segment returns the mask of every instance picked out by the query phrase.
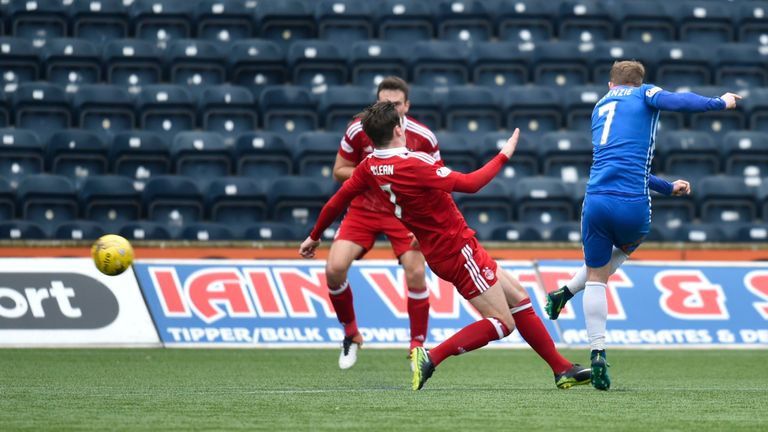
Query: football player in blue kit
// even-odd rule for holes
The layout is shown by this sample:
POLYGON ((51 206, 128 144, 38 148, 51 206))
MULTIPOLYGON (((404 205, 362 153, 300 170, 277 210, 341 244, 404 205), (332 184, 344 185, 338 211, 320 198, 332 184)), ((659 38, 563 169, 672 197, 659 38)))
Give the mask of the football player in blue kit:
POLYGON ((691 93, 672 93, 650 84, 643 84, 645 70, 641 63, 634 61, 618 61, 612 66, 608 92, 596 105, 592 114, 593 161, 582 209, 581 229, 585 264, 567 285, 548 294, 546 310, 551 319, 556 319, 567 301, 578 291, 584 289, 583 307, 591 349, 592 383, 595 388, 606 391, 610 387, 605 350, 605 338, 607 314, 606 285, 610 276, 642 242, 649 231, 651 219, 651 206, 649 189, 668 195, 686 195, 691 192, 689 183, 681 179, 671 183, 650 174, 660 111, 698 112, 733 109, 740 96, 730 93, 711 98, 691 93))

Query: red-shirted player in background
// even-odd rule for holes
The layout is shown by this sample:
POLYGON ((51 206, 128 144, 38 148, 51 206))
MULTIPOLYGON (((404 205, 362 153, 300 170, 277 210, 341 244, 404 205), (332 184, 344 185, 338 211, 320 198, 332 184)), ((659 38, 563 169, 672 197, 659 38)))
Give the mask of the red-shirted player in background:
POLYGON ((394 104, 387 102, 379 102, 361 113, 363 129, 375 144, 375 151, 358 165, 350 178, 324 207, 310 236, 302 244, 299 251, 304 258, 313 258, 319 243, 320 234, 338 216, 354 197, 365 192, 378 194, 381 203, 414 234, 432 271, 442 279, 452 282, 461 295, 471 303, 485 319, 470 324, 428 352, 422 347, 415 347, 411 352, 413 371, 412 389, 421 389, 436 367, 447 357, 474 350, 510 334, 516 325, 522 337, 551 366, 557 387, 566 388, 590 382, 590 369, 573 364, 559 354, 550 336, 533 309, 525 289, 510 275, 500 268, 477 241, 451 196, 451 192, 474 193, 488 183, 500 170, 515 150, 519 134, 517 129, 497 156, 480 169, 468 174, 453 172, 422 152, 410 152, 405 146, 405 134, 394 104))
MULTIPOLYGON (((407 307, 410 323, 410 349, 423 345, 427 334, 429 311, 429 295, 425 280, 425 261, 422 253, 411 247, 411 235, 407 228, 378 202, 376 195, 368 193, 353 200, 341 224, 330 250, 326 265, 326 276, 330 299, 346 334, 339 359, 339 367, 346 370, 356 363, 358 349, 364 341, 358 331, 353 303, 353 294, 347 278, 347 273, 353 261, 361 257, 373 246, 376 239, 381 233, 385 234, 404 269, 407 289, 407 307)), ((398 77, 386 77, 377 87, 377 100, 392 102, 395 106, 405 134, 406 147, 410 150, 424 152, 436 159, 440 159, 436 137, 428 128, 406 115, 409 108, 407 83, 398 77)), ((363 130, 360 120, 356 119, 349 125, 340 145, 333 171, 335 180, 342 182, 348 179, 357 165, 373 151, 373 144, 363 130)))

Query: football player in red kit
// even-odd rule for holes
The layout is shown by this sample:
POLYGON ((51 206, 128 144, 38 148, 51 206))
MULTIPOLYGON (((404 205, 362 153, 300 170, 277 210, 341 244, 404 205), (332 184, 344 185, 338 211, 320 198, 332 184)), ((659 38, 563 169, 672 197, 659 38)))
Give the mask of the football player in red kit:
MULTIPOLYGON (((376 239, 381 233, 385 234, 404 269, 407 289, 407 308, 410 324, 410 349, 423 345, 427 333, 429 313, 429 295, 425 280, 425 261, 421 252, 411 246, 412 235, 395 216, 379 203, 375 193, 366 193, 353 200, 339 228, 330 250, 326 265, 326 277, 330 300, 345 331, 345 336, 339 358, 339 368, 344 369, 352 367, 357 359, 357 352, 363 341, 357 327, 352 290, 347 279, 347 273, 353 261, 363 256, 373 245, 376 239)), ((440 159, 436 137, 428 128, 407 115, 410 104, 408 98, 408 85, 399 77, 385 77, 377 87, 377 100, 393 102, 400 119, 408 150, 423 152, 436 159, 440 159)), ((348 179, 357 165, 373 152, 373 143, 363 130, 360 120, 355 118, 349 125, 341 141, 333 171, 336 181, 343 182, 348 179)))
POLYGON ((559 354, 550 336, 535 312, 524 288, 510 275, 501 269, 477 241, 451 196, 451 192, 475 193, 492 180, 514 152, 520 134, 517 128, 498 155, 481 168, 469 174, 454 172, 422 152, 410 152, 405 146, 405 135, 394 105, 389 102, 379 102, 361 113, 362 128, 375 144, 375 151, 358 165, 350 178, 324 207, 313 230, 300 247, 300 255, 312 259, 319 244, 320 233, 335 220, 354 197, 368 191, 374 191, 381 198, 378 202, 395 215, 415 236, 432 271, 442 279, 452 282, 461 295, 471 303, 484 318, 467 326, 428 352, 420 345, 411 350, 413 372, 412 389, 421 389, 436 367, 448 357, 474 350, 510 334, 516 325, 525 341, 551 366, 558 389, 590 382, 590 369, 572 363, 559 354))

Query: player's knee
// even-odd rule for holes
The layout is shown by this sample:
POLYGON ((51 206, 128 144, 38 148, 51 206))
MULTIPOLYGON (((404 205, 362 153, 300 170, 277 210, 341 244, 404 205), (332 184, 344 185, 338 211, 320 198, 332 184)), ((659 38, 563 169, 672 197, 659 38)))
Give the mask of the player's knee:
POLYGON ((490 317, 486 319, 491 322, 494 326, 500 339, 501 339, 511 334, 514 327, 514 321, 511 317, 505 318, 490 317))
POLYGON ((408 287, 423 287, 425 284, 425 270, 424 266, 413 266, 413 267, 405 269, 406 280, 408 287))
POLYGON ((337 261, 329 260, 326 264, 326 278, 328 282, 328 285, 337 285, 341 283, 346 280, 346 276, 348 268, 345 264, 337 261))

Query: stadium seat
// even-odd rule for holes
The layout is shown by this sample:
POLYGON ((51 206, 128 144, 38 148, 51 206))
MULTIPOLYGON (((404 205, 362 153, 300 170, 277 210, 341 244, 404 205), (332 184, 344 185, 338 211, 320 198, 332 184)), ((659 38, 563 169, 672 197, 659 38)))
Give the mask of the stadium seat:
POLYGON ((257 97, 266 86, 284 84, 287 80, 287 72, 285 62, 285 54, 281 46, 272 41, 256 39, 249 39, 235 42, 231 46, 228 52, 229 71, 229 81, 234 85, 246 87, 257 97))
POLYGON ((141 214, 141 205, 140 194, 135 187, 132 179, 123 176, 113 175, 92 175, 85 179, 79 189, 79 198, 82 218, 89 220, 108 223, 140 220, 141 214))
POLYGON ((33 45, 31 41, 23 38, 0 37, 0 59, 2 59, 3 68, 3 72, 0 76, 0 83, 3 91, 8 92, 14 91, 20 83, 35 81, 41 78, 38 61, 38 49, 33 45))
POLYGON ((699 202, 700 213, 702 222, 719 224, 726 223, 743 223, 755 220, 758 214, 757 192, 762 180, 758 178, 751 178, 720 176, 706 177, 698 183, 696 197, 699 202))
POLYGON ((410 86, 408 99, 411 103, 409 110, 408 115, 412 117, 432 130, 440 129, 442 124, 441 117, 442 110, 440 104, 436 99, 433 91, 429 88, 418 86, 410 86))
POLYGON ((96 83, 100 81, 101 67, 100 61, 101 53, 97 46, 87 40, 64 38, 57 38, 46 41, 42 51, 41 64, 45 65, 45 71, 46 81, 71 89, 83 84, 96 83))
POLYGON ((72 103, 78 126, 85 129, 106 135, 132 130, 136 122, 132 95, 124 88, 112 85, 98 84, 81 86, 73 93, 72 103))
POLYGON ((469 46, 463 42, 431 41, 424 41, 415 43, 410 59, 411 63, 410 67, 413 84, 433 87, 445 87, 466 84, 469 79, 469 75, 467 63, 471 50, 469 46))
POLYGON ((254 33, 255 27, 255 18, 254 7, 249 7, 248 2, 237 0, 202 0, 197 2, 195 13, 196 33, 198 38, 216 42, 227 43, 238 40, 251 38, 254 33))
POLYGON ((188 131, 178 133, 173 140, 171 147, 171 159, 173 163, 175 173, 181 175, 203 180, 229 176, 232 172, 232 162, 231 147, 226 146, 221 136, 212 132, 193 132, 188 131))
POLYGON ((520 44, 501 42, 486 42, 473 45, 471 52, 471 60, 472 80, 476 85, 500 89, 512 85, 525 85, 528 81, 528 75, 530 52, 520 48, 520 44))
POLYGON ((15 189, 18 185, 19 181, 28 175, 35 174, 41 174, 44 170, 44 147, 37 136, 34 131, 19 129, 0 129, 0 177, 5 178, 15 189))
POLYGON ((102 43, 108 40, 126 38, 129 34, 129 15, 127 9, 121 0, 75 0, 72 13, 72 33, 74 37, 90 40, 95 43, 102 43))
POLYGON ((109 83, 129 87, 140 87, 146 85, 157 84, 161 82, 162 76, 161 51, 153 44, 147 41, 135 39, 122 39, 111 41, 104 45, 103 56, 106 72, 106 79, 109 83))
POLYGON ((656 152, 662 164, 661 169, 664 173, 672 173, 683 175, 689 180, 717 174, 720 172, 720 153, 718 145, 710 134, 705 132, 685 131, 667 132, 659 137, 656 152))
POLYGON ((711 74, 709 64, 711 55, 703 47, 693 44, 674 42, 657 44, 654 48, 659 62, 656 66, 655 80, 645 79, 674 92, 677 88, 689 88, 693 86, 705 86, 711 84, 711 74))
MULTIPOLYGON (((698 113, 692 113, 690 119, 690 128, 693 130, 700 130, 712 134, 713 136, 720 137, 727 132, 745 129, 746 121, 742 106, 738 102, 736 109, 728 110, 711 111, 698 113)), ((692 87, 691 91, 698 94, 709 97, 717 97, 729 91, 735 90, 725 87, 692 87)))
POLYGON ((447 167, 453 170, 465 173, 475 170, 478 164, 478 158, 475 143, 467 140, 465 135, 459 133, 445 132, 440 131, 436 133, 441 158, 447 167))
POLYGON ((677 228, 670 228, 656 223, 652 223, 650 227, 649 232, 644 239, 644 243, 653 242, 672 242, 676 241, 677 228))
POLYGON ((554 38, 555 32, 553 17, 557 15, 558 2, 543 2, 536 0, 501 0, 496 10, 496 18, 498 30, 498 40, 528 44, 548 41, 554 38))
POLYGON ((491 19, 494 4, 477 0, 440 0, 435 6, 437 29, 437 35, 439 39, 474 43, 490 40, 493 35, 493 24, 491 19))
MULTIPOLYGON (((540 175, 539 164, 538 140, 533 141, 526 138, 524 133, 519 138, 517 146, 514 155, 504 166, 498 175, 498 177, 506 179, 514 179, 540 175)), ((482 146, 477 150, 480 154, 479 162, 482 163, 489 160, 497 154, 501 148, 511 136, 511 132, 494 132, 484 135, 482 146)), ((443 149, 441 141, 441 154, 443 149)))
POLYGON ((566 222, 574 219, 574 212, 570 193, 565 185, 561 180, 547 177, 530 177, 518 180, 515 184, 514 196, 517 207, 517 220, 522 222, 548 225, 553 223, 566 222))
POLYGON ((454 86, 449 89, 444 105, 445 115, 445 126, 448 131, 469 134, 486 133, 500 130, 502 123, 502 118, 499 105, 495 101, 495 94, 489 89, 481 87, 467 86, 454 86))
POLYGON ((566 114, 566 126, 568 130, 573 131, 591 132, 592 128, 592 113, 596 104, 608 91, 608 87, 604 85, 596 85, 594 86, 576 86, 567 88, 563 95, 564 105, 564 111, 566 114))
POLYGON ((768 87, 768 72, 764 66, 768 60, 768 47, 752 44, 739 44, 731 43, 718 46, 714 60, 715 74, 715 83, 719 86, 730 88, 732 91, 737 88, 747 89, 757 87, 768 87))
POLYGON ((200 118, 198 122, 205 131, 218 133, 225 137, 225 142, 231 144, 238 135, 258 129, 258 121, 256 104, 252 94, 246 88, 227 85, 209 86, 204 89, 198 101, 199 112, 200 118))
POLYGON ((560 223, 552 227, 549 235, 548 240, 554 242, 559 242, 576 243, 581 244, 581 224, 578 222, 568 222, 566 223, 560 223))
POLYGON ((303 40, 292 43, 288 51, 287 60, 288 67, 292 72, 292 84, 312 88, 314 93, 321 93, 330 85, 344 85, 347 81, 347 67, 346 58, 342 53, 337 44, 321 40, 303 40))
POLYGON ((768 177, 764 177, 762 180, 757 193, 758 204, 761 208, 761 215, 764 222, 768 219, 768 177))
POLYGON ((494 179, 489 183, 477 192, 473 194, 456 194, 456 203, 470 227, 474 227, 484 225, 504 223, 510 222, 513 218, 513 203, 510 192, 507 188, 505 182, 498 179, 494 179))
POLYGON ((675 230, 674 239, 678 241, 694 243, 721 242, 725 240, 725 235, 722 229, 718 226, 714 224, 693 224, 689 225, 684 225, 675 230))
POLYGON ((186 227, 182 230, 179 238, 183 240, 189 240, 201 242, 214 241, 227 241, 234 240, 235 236, 229 226, 222 224, 207 222, 201 222, 186 227))
POLYGON ((597 87, 603 87, 602 95, 608 91, 607 84, 610 80, 610 71, 614 62, 629 59, 635 59, 641 61, 647 69, 646 80, 651 77, 650 71, 657 60, 654 55, 655 50, 649 49, 646 45, 636 42, 614 41, 595 42, 593 50, 583 53, 588 57, 589 67, 591 71, 591 81, 597 87))
POLYGON ((746 43, 761 44, 765 45, 768 41, 768 23, 765 18, 768 11, 764 4, 757 2, 740 2, 734 6, 735 22, 735 28, 738 29, 738 41, 746 43))
POLYGON ((164 49, 168 42, 173 39, 184 39, 192 36, 194 7, 195 3, 184 0, 134 0, 131 6, 131 21, 133 25, 133 33, 136 38, 152 41, 164 49))
POLYGON ((266 191, 261 181, 253 178, 239 177, 221 177, 210 182, 205 198, 205 206, 208 212, 208 219, 215 222, 226 224, 232 227, 242 227, 254 222, 266 221, 268 215, 266 191))
POLYGON ((319 125, 315 101, 306 89, 296 86, 269 86, 262 91, 259 98, 259 105, 263 114, 263 126, 265 130, 285 135, 296 135, 303 132, 316 130, 319 125))
POLYGON ((300 225, 306 225, 314 223, 321 209, 330 195, 332 182, 321 182, 318 178, 296 177, 282 177, 274 180, 269 187, 270 192, 268 198, 271 211, 271 221, 290 222, 300 225))
POLYGON ((554 177, 566 183, 574 183, 579 180, 588 179, 592 161, 593 146, 589 134, 581 132, 552 132, 543 135, 539 141, 540 154, 543 158, 543 175, 554 177))
POLYGON ((15 189, 4 177, 0 177, 0 220, 10 220, 15 218, 16 214, 15 189))
MULTIPOLYGON (((674 16, 670 13, 668 5, 672 3, 661 0, 647 0, 640 2, 633 0, 621 0, 608 3, 614 22, 619 23, 618 39, 622 41, 635 42, 646 44, 653 44, 661 42, 667 42, 675 40, 675 25, 674 16)), ((625 58, 637 58, 629 56, 625 58)))
MULTIPOLYGON (((696 204, 692 196, 669 196, 660 194, 656 192, 650 192, 651 196, 652 221, 652 225, 671 230, 679 228, 680 226, 692 223, 696 217, 696 204)), ((688 180, 693 180, 684 175, 680 177, 669 175, 659 175, 662 179, 672 182, 680 178, 688 180)), ((697 181, 693 181, 692 186, 694 195, 698 193, 697 181)), ((671 235, 666 232, 665 231, 658 234, 666 238, 671 235)))
POLYGON ((399 46, 395 43, 386 41, 371 40, 369 41, 361 41, 355 42, 352 46, 349 58, 351 73, 351 82, 356 85, 367 86, 377 86, 384 77, 391 76, 407 77, 407 66, 405 62, 405 58, 399 46))
POLYGON ((734 243, 738 242, 739 243, 765 243, 768 239, 768 227, 767 229, 764 223, 752 223, 738 224, 720 225, 725 235, 725 241, 734 243))
POLYGON ((768 134, 763 132, 739 131, 727 133, 723 138, 723 142, 722 147, 725 158, 725 173, 729 175, 748 177, 764 177, 768 176, 768 134))
POLYGON ((171 235, 163 223, 144 221, 136 221, 134 222, 129 222, 122 225, 119 230, 119 235, 131 241, 140 240, 171 240, 171 235))
POLYGON ((254 132, 240 135, 235 142, 235 159, 237 163, 237 174, 241 176, 270 179, 276 177, 290 175, 293 171, 293 155, 289 146, 277 135, 266 132, 254 132))
POLYGON ((39 224, 23 220, 0 220, 0 239, 5 240, 41 240, 47 237, 45 232, 39 224))
POLYGON ((309 231, 298 233, 299 229, 294 224, 279 222, 261 222, 263 223, 252 224, 247 226, 243 235, 243 240, 266 241, 290 241, 303 240, 308 235, 309 231))
POLYGON ((170 145, 159 135, 149 131, 138 131, 125 132, 116 134, 109 149, 109 159, 112 163, 111 172, 115 174, 131 178, 141 186, 151 177, 170 173, 171 169, 170 156, 170 145))
POLYGON ((17 190, 17 207, 21 219, 42 224, 48 226, 52 224, 76 219, 78 215, 78 205, 75 185, 66 177, 48 174, 29 175, 20 181, 17 190))
POLYGON ((148 220, 165 224, 172 236, 178 233, 182 227, 198 222, 203 220, 204 214, 202 199, 202 194, 194 180, 184 176, 168 175, 151 177, 144 187, 142 201, 144 205, 143 213, 148 220))
POLYGON ((7 94, 1 91, 0 92, 0 128, 9 126, 11 122, 11 116, 10 103, 7 98, 7 94))
POLYGON ((744 110, 749 116, 749 126, 747 130, 764 132, 768 132, 768 88, 756 88, 749 90, 749 95, 750 96, 739 102, 742 104, 744 110))
POLYGON ((53 232, 53 238, 59 240, 95 240, 107 233, 102 223, 90 220, 75 220, 71 221, 68 221, 58 224, 53 232))
POLYGON ((507 117, 506 127, 509 131, 519 127, 524 136, 535 136, 539 134, 558 130, 563 123, 558 93, 552 88, 540 86, 536 87, 518 86, 510 86, 504 93, 504 106, 507 117))
POLYGON ((680 18, 679 24, 680 40, 705 46, 718 43, 726 43, 734 41, 734 35, 731 10, 733 6, 721 2, 701 0, 692 0, 682 2, 676 15, 680 18))
POLYGON ((565 0, 560 4, 558 36, 560 40, 565 40, 584 43, 593 43, 597 41, 609 40, 614 39, 614 25, 605 3, 597 0, 565 0))
POLYGON ((436 33, 433 21, 434 14, 431 2, 425 2, 417 0, 384 0, 378 11, 378 35, 382 39, 402 44, 411 44, 417 41, 431 40, 436 33))
POLYGON ((68 24, 67 21, 67 13, 70 6, 59 0, 37 0, 33 1, 13 1, 10 5, 11 34, 16 37, 24 38, 34 40, 41 40, 66 36, 68 24))
POLYGON ((339 145, 343 132, 305 132, 298 136, 297 144, 294 148, 295 152, 295 164, 298 168, 298 174, 304 176, 310 177, 333 178, 333 169, 337 154, 339 150, 339 145))
POLYGON ((79 129, 60 130, 52 134, 48 142, 46 158, 46 172, 68 177, 78 188, 88 176, 105 174, 108 170, 107 147, 104 141, 94 133, 79 129))
POLYGON ((214 43, 201 40, 189 39, 177 39, 170 42, 165 52, 165 58, 167 62, 168 75, 171 83, 186 86, 190 91, 199 92, 207 86, 222 84, 226 81, 225 55, 214 43))
POLYGON ((13 110, 15 114, 14 126, 20 128, 34 130, 41 139, 45 140, 56 130, 65 129, 73 125, 72 116, 67 96, 62 88, 43 82, 32 82, 19 85, 12 97, 13 110))
POLYGON ((376 100, 376 96, 370 87, 366 88, 362 87, 344 86, 331 86, 321 95, 318 107, 318 111, 324 115, 323 122, 326 130, 334 133, 339 137, 341 137, 354 116, 367 106, 376 100))
POLYGON ((495 241, 501 241, 508 242, 512 241, 517 242, 536 242, 542 240, 541 233, 534 226, 518 223, 507 223, 497 225, 492 229, 489 236, 486 240, 495 241))
POLYGON ((590 75, 586 59, 594 49, 594 44, 582 44, 567 42, 546 42, 537 44, 532 54, 535 58, 533 68, 533 81, 538 85, 557 87, 583 85, 589 83, 590 75))
POLYGON ((374 32, 372 18, 374 14, 371 3, 351 0, 321 0, 316 3, 315 15, 317 21, 319 38, 341 43, 347 43, 351 41, 372 39, 374 32))
POLYGON ((268 39, 283 44, 289 44, 297 40, 316 38, 317 31, 313 7, 307 2, 296 0, 284 0, 280 1, 274 1, 260 2, 256 12, 259 23, 259 34, 261 38, 268 39))
POLYGON ((178 132, 195 129, 195 106, 192 96, 186 88, 181 86, 157 84, 141 87, 141 91, 137 96, 136 105, 138 114, 139 125, 142 129, 155 132, 163 136, 167 139, 171 139, 178 132))

